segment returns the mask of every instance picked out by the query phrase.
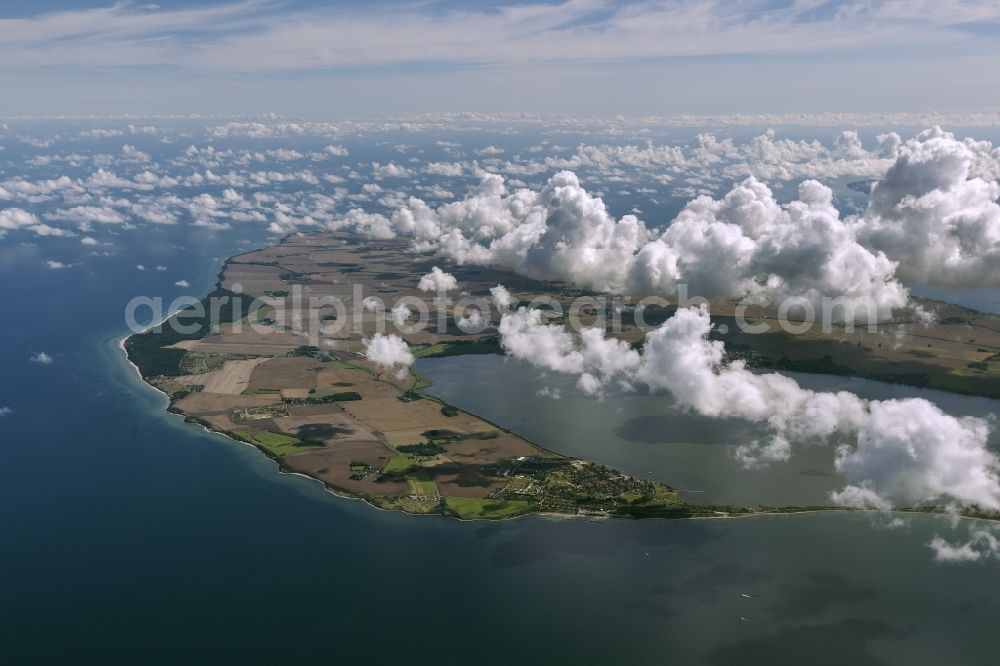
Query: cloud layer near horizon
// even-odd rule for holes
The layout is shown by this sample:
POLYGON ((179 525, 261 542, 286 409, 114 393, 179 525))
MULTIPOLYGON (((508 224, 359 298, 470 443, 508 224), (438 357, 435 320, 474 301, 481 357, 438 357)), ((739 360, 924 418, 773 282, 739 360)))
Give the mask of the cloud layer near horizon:
MULTIPOLYGON (((844 218, 834 206, 832 190, 815 180, 801 182, 798 199, 781 206, 767 186, 751 175, 719 200, 703 195, 690 202, 662 233, 648 227, 633 214, 614 219, 601 199, 589 193, 571 171, 557 172, 539 189, 508 190, 502 176, 483 173, 480 185, 464 199, 435 208, 413 196, 389 218, 356 210, 330 226, 348 226, 381 238, 398 232, 413 237, 415 250, 431 250, 458 263, 500 266, 534 278, 563 280, 597 290, 675 296, 678 284, 687 284, 689 295, 707 297, 747 297, 773 302, 788 298, 805 299, 820 313, 822 299, 839 299, 860 318, 873 308, 883 320, 907 304, 908 295, 900 280, 944 286, 1000 286, 1000 207, 997 203, 997 158, 990 144, 958 140, 951 134, 934 127, 903 143, 896 135, 884 135, 878 147, 887 169, 874 185, 867 210, 844 218)), ((846 132, 838 149, 846 154, 869 155, 846 132)), ((804 145, 791 143, 786 147, 801 150, 804 145)))
POLYGON ((344 4, 334 6, 247 1, 209 3, 177 9, 127 3, 47 11, 40 5, 38 14, 0 20, 0 57, 9 66, 73 66, 167 65, 235 70, 295 70, 421 62, 520 64, 542 61, 567 62, 746 54, 809 54, 933 45, 955 49, 981 35, 964 27, 974 22, 1000 20, 1000 8, 979 3, 925 4, 917 11, 895 2, 835 2, 823 12, 806 3, 780 7, 761 0, 743 3, 640 0, 623 3, 606 0, 564 0, 560 2, 494 2, 476 6, 451 7, 439 4, 372 6, 344 4), (199 38, 199 49, 190 48, 191 34, 199 38))

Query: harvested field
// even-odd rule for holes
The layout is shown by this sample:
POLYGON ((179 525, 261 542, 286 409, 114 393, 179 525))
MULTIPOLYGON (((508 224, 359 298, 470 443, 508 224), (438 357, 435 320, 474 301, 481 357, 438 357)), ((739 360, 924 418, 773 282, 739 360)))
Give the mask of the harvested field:
POLYGON ((427 468, 441 495, 446 496, 474 498, 482 498, 494 491, 503 488, 506 484, 506 479, 500 479, 484 475, 479 465, 452 463, 446 463, 427 468))
POLYGON ((173 379, 176 383, 188 386, 203 386, 217 373, 213 372, 185 375, 181 375, 173 379))
POLYGON ((485 421, 461 412, 455 417, 444 416, 441 411, 442 404, 429 400, 418 400, 404 403, 394 396, 390 398, 368 399, 343 403, 342 406, 346 411, 385 435, 390 444, 394 446, 419 443, 424 440, 422 433, 435 429, 447 429, 460 433, 492 432, 496 428, 485 421))
POLYGON ((249 380, 254 369, 268 359, 262 358, 242 360, 230 360, 225 362, 222 369, 205 375, 208 379, 203 385, 203 392, 220 393, 232 395, 240 395, 247 389, 249 380))
POLYGON ((377 475, 358 480, 350 478, 353 473, 349 466, 356 461, 375 467, 382 467, 392 458, 396 456, 396 452, 377 441, 350 440, 338 443, 332 446, 289 455, 286 459, 286 464, 296 470, 319 479, 333 486, 363 495, 402 496, 409 494, 410 488, 405 479, 384 478, 380 480, 377 475))
POLYGON ((287 389, 298 388, 307 389, 316 388, 320 372, 324 367, 322 363, 310 357, 293 356, 268 359, 263 363, 256 367, 250 378, 248 388, 253 389, 287 389))
POLYGON ((518 437, 505 433, 500 433, 497 437, 485 439, 468 439, 447 443, 444 457, 452 461, 467 464, 485 465, 498 460, 538 455, 539 451, 537 447, 518 437))
POLYGON ((312 404, 290 405, 288 406, 289 415, 294 417, 305 416, 319 416, 343 414, 344 410, 338 405, 334 403, 327 403, 323 404, 312 404))
POLYGON ((187 341, 193 343, 182 347, 191 351, 220 354, 242 354, 263 356, 283 355, 306 343, 305 338, 287 331, 278 331, 269 327, 256 327, 270 332, 255 332, 250 325, 242 325, 239 331, 224 327, 219 334, 207 336, 199 340, 187 341))
POLYGON ((227 414, 231 410, 237 407, 252 407, 279 404, 280 400, 277 396, 261 395, 233 395, 218 393, 210 393, 202 391, 188 395, 175 403, 176 407, 185 413, 200 416, 216 414, 227 414))
POLYGON ((277 418, 273 420, 276 426, 282 431, 312 441, 320 441, 331 443, 347 440, 379 440, 379 434, 345 413, 308 416, 293 416, 277 418))

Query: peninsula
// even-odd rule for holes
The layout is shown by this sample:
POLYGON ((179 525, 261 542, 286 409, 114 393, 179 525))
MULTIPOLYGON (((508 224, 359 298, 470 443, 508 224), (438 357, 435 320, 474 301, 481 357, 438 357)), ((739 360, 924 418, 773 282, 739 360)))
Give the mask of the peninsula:
MULTIPOLYGON (((360 294, 395 302, 423 303, 437 327, 394 328, 417 357, 501 352, 495 328, 467 334, 435 296, 418 288, 418 279, 440 262, 412 252, 408 239, 372 240, 341 231, 289 236, 274 246, 227 259, 215 290, 198 305, 180 310, 159 327, 127 337, 123 348, 144 379, 170 397, 169 410, 207 428, 256 447, 278 462, 281 469, 315 478, 336 494, 362 499, 378 507, 416 514, 442 514, 465 519, 503 519, 529 513, 634 517, 714 517, 813 510, 833 507, 750 507, 698 505, 683 501, 675 490, 663 483, 632 477, 595 462, 574 459, 542 448, 506 429, 421 392, 429 384, 413 370, 385 369, 364 356, 364 342, 387 325, 388 314, 360 306, 360 294), (336 332, 320 340, 311 339, 302 323, 311 319, 329 324, 336 332), (335 299, 345 306, 302 309, 301 299, 335 299)), ((908 361, 897 380, 953 371, 951 360, 941 365, 942 354, 907 350, 903 344, 891 350, 841 332, 808 338, 804 357, 777 332, 743 337, 735 332, 726 343, 759 364, 790 365, 795 369, 830 371, 829 349, 850 348, 855 359, 879 370, 896 367, 900 355, 908 361), (772 359, 761 351, 784 349, 782 358, 772 359)), ((977 366, 961 369, 973 378, 992 376, 1000 341, 1000 328, 994 318, 961 310, 947 326, 975 326, 979 342, 938 330, 933 338, 953 355, 977 366)), ((448 266, 466 294, 483 296, 502 282, 517 303, 544 296, 562 304, 582 294, 562 283, 539 282, 499 270, 474 266, 448 266)), ((643 332, 627 317, 619 337, 639 343, 643 332)), ((669 316, 671 308, 642 312, 645 322, 669 316)), ((725 321, 727 304, 712 305, 725 321)))

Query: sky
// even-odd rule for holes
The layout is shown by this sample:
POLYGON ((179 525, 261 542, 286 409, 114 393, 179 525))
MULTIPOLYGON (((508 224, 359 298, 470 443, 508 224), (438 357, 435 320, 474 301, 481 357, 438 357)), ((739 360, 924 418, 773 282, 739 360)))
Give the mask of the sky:
POLYGON ((1000 90, 994 84, 1000 29, 1000 1, 875 0, 827 2, 821 0, 665 1, 575 0, 544 2, 375 1, 326 3, 301 0, 273 1, 122 3, 8 0, 0 5, 0 115, 160 114, 165 113, 252 114, 273 112, 313 118, 358 117, 437 111, 566 112, 608 115, 770 113, 980 111, 1000 106, 1000 90))

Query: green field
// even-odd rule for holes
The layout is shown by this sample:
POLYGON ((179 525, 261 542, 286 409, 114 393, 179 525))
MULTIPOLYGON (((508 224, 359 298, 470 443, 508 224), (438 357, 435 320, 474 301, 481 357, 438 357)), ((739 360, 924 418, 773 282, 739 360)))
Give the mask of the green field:
POLYGON ((314 448, 322 448, 318 445, 304 442, 292 436, 265 431, 256 433, 252 435, 248 432, 240 430, 232 433, 237 437, 242 440, 259 446, 278 457, 314 448))
POLYGON ((224 356, 197 352, 187 351, 179 364, 180 370, 190 374, 200 374, 214 371, 222 368, 225 360, 224 356))
POLYGON ((417 358, 434 357, 446 351, 449 345, 445 343, 439 343, 420 348, 412 351, 414 357, 417 358))
POLYGON ((410 372, 414 377, 414 383, 413 390, 418 390, 430 387, 433 383, 415 370, 411 368, 410 372))
POLYGON ((332 358, 326 363, 329 363, 331 367, 345 369, 351 369, 363 371, 372 377, 378 378, 378 374, 370 368, 350 363, 337 358, 332 358))
POLYGON ((497 335, 477 340, 463 340, 433 344, 413 351, 414 357, 419 358, 442 357, 457 355, 476 354, 497 354, 502 353, 497 335))
POLYGON ((408 454, 401 454, 389 460, 382 472, 388 475, 401 475, 419 466, 415 456, 408 454))
POLYGON ((532 505, 529 501, 517 500, 503 500, 470 498, 446 497, 447 507, 459 517, 469 519, 496 519, 513 517, 527 513, 532 510, 532 505))
POLYGON ((415 495, 436 496, 438 491, 436 485, 425 470, 417 470, 406 475, 406 479, 410 487, 411 493, 415 495))

